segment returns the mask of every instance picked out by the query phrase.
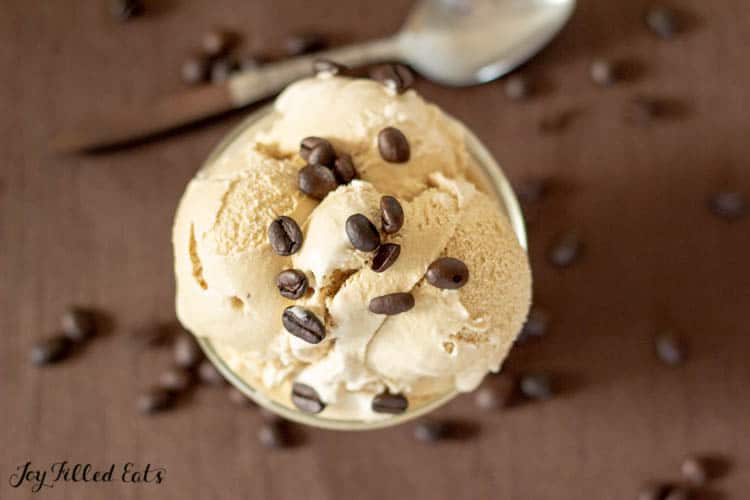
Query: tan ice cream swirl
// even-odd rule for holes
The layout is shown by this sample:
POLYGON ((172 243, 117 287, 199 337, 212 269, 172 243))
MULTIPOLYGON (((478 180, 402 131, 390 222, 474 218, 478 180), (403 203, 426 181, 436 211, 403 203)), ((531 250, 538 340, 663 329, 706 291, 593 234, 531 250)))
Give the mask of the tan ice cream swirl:
POLYGON ((173 235, 177 288, 177 313, 182 323, 197 336, 208 337, 227 364, 254 387, 282 404, 330 418, 372 420, 417 407, 452 390, 472 391, 489 371, 498 370, 525 318, 530 302, 531 279, 527 258, 497 201, 478 189, 461 126, 411 90, 400 94, 373 80, 320 76, 292 84, 276 101, 272 114, 233 140, 220 156, 189 183, 177 213, 173 235), (350 154, 358 178, 340 184, 318 201, 298 188, 298 173, 307 163, 300 155, 300 142, 309 136, 328 140, 338 157, 350 154), (282 215, 294 220, 301 230, 301 246, 289 255, 279 255, 269 240, 269 226, 282 215), (379 251, 356 250, 346 222, 354 214, 362 214, 378 229, 379 251), (378 135, 389 126, 399 130, 408 142, 408 161, 386 161, 378 135), (297 321, 303 313, 315 316, 325 332, 321 341, 300 338, 281 321, 286 309, 289 320, 297 321), (393 233, 382 230, 382 196, 393 196, 403 209, 403 226, 393 233), (287 277, 306 281, 308 291, 294 300, 281 295, 275 281, 280 272, 291 269, 301 272, 287 277), (379 315, 372 299, 394 293, 409 294, 405 312, 379 315), (465 264, 468 280, 446 288, 426 273, 433 264, 431 273, 465 264), (385 270, 372 270, 373 258, 387 244, 396 257, 385 270))

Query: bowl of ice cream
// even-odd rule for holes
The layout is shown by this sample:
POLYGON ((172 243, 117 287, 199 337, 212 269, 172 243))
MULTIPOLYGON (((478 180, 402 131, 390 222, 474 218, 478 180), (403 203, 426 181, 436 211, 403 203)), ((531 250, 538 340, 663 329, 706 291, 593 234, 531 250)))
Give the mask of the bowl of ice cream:
POLYGON ((400 92, 373 80, 321 75, 292 84, 273 104, 252 114, 216 148, 186 189, 176 215, 173 234, 177 290, 176 307, 180 322, 197 337, 209 358, 233 385, 264 407, 288 419, 310 425, 343 430, 362 430, 394 425, 429 412, 460 393, 473 390, 489 372, 498 371, 527 315, 531 294, 531 277, 526 254, 526 237, 518 204, 496 161, 468 129, 411 90, 400 92))

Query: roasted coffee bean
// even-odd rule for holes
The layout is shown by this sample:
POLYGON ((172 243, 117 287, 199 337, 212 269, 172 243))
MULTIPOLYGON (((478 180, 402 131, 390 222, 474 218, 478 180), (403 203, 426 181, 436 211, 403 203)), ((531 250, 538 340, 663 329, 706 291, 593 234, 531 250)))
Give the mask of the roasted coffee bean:
POLYGON ((388 88, 400 94, 410 88, 414 82, 414 77, 410 69, 403 65, 399 64, 386 64, 375 67, 370 73, 370 77, 382 83, 388 88))
POLYGON ((333 170, 336 181, 340 184, 347 184, 357 177, 357 173, 353 163, 352 158, 349 154, 340 154, 334 163, 333 170))
POLYGON ((201 41, 201 47, 205 55, 209 57, 214 58, 224 54, 228 51, 235 40, 234 34, 218 29, 213 29, 204 34, 201 41))
POLYGON ((386 161, 392 163, 401 163, 408 162, 410 158, 410 146, 408 141, 404 134, 398 129, 394 127, 387 127, 379 132, 378 137, 378 146, 381 157, 386 161))
POLYGON ((256 403, 242 392, 234 387, 230 387, 228 391, 228 395, 230 400, 235 404, 240 407, 249 408, 253 408, 258 407, 256 403))
POLYGON ((345 231, 352 245, 356 249, 367 252, 375 250, 380 244, 380 236, 376 227, 364 214, 354 214, 347 218, 345 225, 345 231))
POLYGON ((315 164, 317 165, 308 165, 302 168, 298 174, 298 186, 301 191, 309 196, 318 200, 322 200, 330 192, 336 189, 338 185, 335 178, 334 174, 331 169, 324 166, 315 164))
POLYGON ((399 256, 401 248, 399 244, 387 243, 379 247, 373 259, 371 268, 374 271, 379 273, 384 271, 393 265, 399 256))
POLYGON ((404 221, 404 213, 401 205, 396 198, 389 196, 383 196, 380 201, 380 205, 382 222, 382 229, 385 234, 393 234, 399 231, 403 225, 404 221))
POLYGON ((286 298, 294 300, 294 299, 298 299, 304 295, 308 287, 308 281, 305 275, 302 271, 294 269, 288 269, 279 273, 276 280, 276 285, 281 295, 286 298))
POLYGON ((497 375, 487 377, 475 394, 475 403, 481 409, 487 411, 493 411, 505 408, 509 405, 516 391, 517 385, 517 381, 514 377, 503 373, 497 375))
POLYGON ((663 500, 667 494, 669 490, 669 486, 665 484, 655 483, 648 483, 641 488, 638 495, 638 500, 663 500))
POLYGON ((142 325, 135 329, 132 335, 134 341, 139 345, 145 347, 155 347, 167 345, 172 341, 176 334, 180 329, 179 325, 174 322, 160 322, 158 323, 151 323, 142 325))
POLYGON ((199 365, 197 371, 200 382, 207 385, 218 386, 226 385, 226 381, 219 370, 208 359, 204 359, 199 365))
POLYGON ((190 334, 186 332, 178 336, 175 340, 173 352, 176 365, 186 369, 191 369, 197 366, 204 358, 203 352, 194 337, 190 334))
POLYGON ((446 289, 458 289, 464 286, 468 282, 469 276, 469 271, 466 265, 460 260, 449 257, 443 257, 434 261, 428 268, 426 274, 426 278, 429 283, 437 288, 446 289))
POLYGON ((313 149, 317 146, 321 144, 331 144, 323 138, 312 136, 303 139, 300 144, 300 156, 309 163, 309 156, 313 149))
POLYGON ((32 347, 30 356, 32 364, 39 365, 44 365, 54 363, 63 360, 72 352, 73 343, 66 335, 59 334, 39 341, 32 347))
POLYGON ((581 251, 582 245, 577 235, 574 231, 568 231, 556 237, 551 246, 548 252, 548 260, 554 265, 561 268, 569 266, 575 262, 579 256, 581 251))
POLYGON ((181 69, 181 76, 183 81, 187 84, 192 85, 204 82, 207 80, 210 72, 210 61, 206 58, 200 55, 192 55, 183 62, 181 69))
POLYGON ((716 215, 725 219, 730 220, 738 219, 744 216, 746 212, 746 202, 744 197, 741 192, 726 191, 718 193, 712 197, 709 203, 710 210, 716 215))
POLYGON ((672 486, 664 498, 664 500, 688 500, 691 498, 691 494, 690 490, 682 486, 672 486))
POLYGON ((330 60, 324 59, 316 59, 313 63, 313 70, 316 75, 324 75, 333 76, 346 73, 345 72, 349 69, 345 66, 330 60))
POLYGON ((326 406, 322 401, 317 392, 313 387, 301 383, 295 382, 293 385, 291 398, 294 405, 303 412, 315 414, 321 412, 326 406))
POLYGON ((685 354, 682 341, 676 334, 670 331, 659 333, 654 339, 656 352, 659 359, 666 364, 672 366, 676 366, 682 364, 685 360, 685 354))
POLYGON ((678 33, 679 29, 677 16, 674 11, 667 7, 663 6, 656 6, 649 9, 646 15, 646 25, 655 35, 663 39, 669 39, 673 37, 678 33))
POLYGON ((706 484, 710 476, 708 467, 704 460, 699 457, 692 456, 686 458, 681 465, 681 470, 682 476, 692 484, 698 486, 702 486, 706 484))
POLYGON ((617 76, 614 64, 607 60, 600 59, 594 61, 591 65, 589 71, 591 80, 598 85, 603 86, 609 86, 615 83, 617 76))
POLYGON ((291 56, 296 56, 313 52, 319 51, 327 47, 327 42, 325 37, 317 33, 299 33, 291 36, 287 39, 285 45, 287 54, 291 56))
POLYGON ((237 61, 228 57, 223 57, 213 61, 210 66, 210 79, 212 83, 221 83, 227 80, 238 67, 237 61))
POLYGON ((316 344, 320 342, 325 338, 326 332, 324 324, 319 320, 315 314, 310 311, 299 306, 290 306, 285 309, 282 316, 282 323, 286 330, 293 335, 311 344, 316 344))
POLYGON ((520 75, 514 75, 506 79, 504 86, 505 93, 507 97, 513 100, 521 100, 527 98, 531 92, 531 88, 530 84, 526 78, 520 75))
POLYGON ((301 246, 303 241, 303 237, 302 232, 298 225, 292 218, 285 216, 280 216, 269 225, 268 233, 269 241, 272 247, 277 254, 283 256, 288 256, 297 252, 301 246))
POLYGON ((527 374, 521 377, 520 386, 521 393, 528 398, 539 400, 545 400, 549 399, 553 396, 554 392, 552 381, 549 375, 541 373, 534 373, 530 374, 527 374))
POLYGON ((91 310, 74 306, 67 309, 62 318, 61 323, 62 333, 71 340, 75 342, 82 342, 90 338, 96 334, 97 327, 96 316, 95 312, 91 310))
POLYGON ((625 121, 632 125, 641 126, 649 125, 660 116, 662 107, 659 101, 653 98, 644 96, 635 96, 627 102, 625 110, 625 121))
POLYGON ((143 13, 143 4, 142 0, 110 0, 110 12, 113 18, 120 21, 126 21, 143 13))
POLYGON ((373 411, 378 413, 399 414, 404 413, 408 407, 408 401, 406 397, 400 394, 391 394, 390 392, 386 391, 375 396, 372 401, 371 407, 373 411))
POLYGON ((426 419, 417 423, 414 429, 414 436, 418 441, 432 443, 446 438, 449 436, 450 428, 450 424, 444 421, 431 419, 426 419))
POLYGON ((533 337, 540 337, 544 336, 547 330, 549 322, 549 315, 547 311, 538 306, 535 305, 531 307, 525 323, 515 342, 521 343, 528 340, 533 337))
POLYGON ((393 315, 405 312, 413 308, 415 304, 415 300, 411 293, 398 292, 373 298, 369 304, 369 311, 376 314, 393 315))
POLYGON ((287 426, 285 422, 278 418, 272 418, 272 419, 265 421, 258 430, 258 440, 263 447, 274 449, 281 448, 287 445, 289 438, 287 434, 287 426))
POLYGON ((336 156, 335 150, 328 141, 322 141, 316 145, 311 149, 307 160, 310 165, 323 165, 329 167, 333 167, 336 156))
POLYGON ((192 373, 185 369, 179 368, 173 368, 161 374, 158 380, 159 382, 159 387, 166 390, 178 393, 183 392, 190 388, 193 382, 193 377, 192 373))
POLYGON ((160 387, 156 387, 148 390, 139 396, 137 403, 137 408, 141 413, 150 414, 170 409, 174 404, 176 400, 175 393, 169 390, 160 387))

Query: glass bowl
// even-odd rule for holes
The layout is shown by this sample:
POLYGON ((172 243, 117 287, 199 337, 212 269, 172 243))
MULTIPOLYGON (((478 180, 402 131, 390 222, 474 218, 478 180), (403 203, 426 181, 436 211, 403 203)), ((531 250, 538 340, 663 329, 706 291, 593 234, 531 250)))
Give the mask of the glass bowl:
MULTIPOLYGON (((314 414, 303 413, 294 407, 283 404, 272 399, 251 385, 231 368, 227 364, 207 338, 197 338, 206 356, 232 385, 262 407, 288 420, 315 427, 337 430, 357 431, 377 429, 400 424, 409 421, 426 414, 445 404, 457 395, 458 391, 451 391, 437 397, 429 402, 408 410, 403 414, 388 416, 382 419, 372 420, 336 419, 314 414)), ((480 188, 494 197, 508 218, 521 247, 527 251, 527 238, 521 210, 512 188, 496 161, 474 134, 458 121, 449 117, 459 125, 465 133, 467 148, 475 163, 480 179, 472 178, 472 180, 481 184, 480 188)), ((242 134, 255 127, 262 128, 264 120, 271 115, 273 105, 268 105, 253 112, 218 144, 203 164, 201 170, 210 168, 217 158, 242 134)))

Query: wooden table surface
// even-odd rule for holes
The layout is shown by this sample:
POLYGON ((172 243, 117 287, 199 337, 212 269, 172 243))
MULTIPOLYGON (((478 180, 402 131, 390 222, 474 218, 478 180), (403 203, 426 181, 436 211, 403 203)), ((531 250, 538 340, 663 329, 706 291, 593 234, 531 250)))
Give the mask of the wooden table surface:
POLYGON ((540 93, 523 104, 508 101, 499 82, 468 89, 447 89, 419 80, 418 90, 466 123, 486 142, 513 180, 550 175, 561 187, 540 205, 529 233, 537 302, 551 311, 552 321, 547 337, 515 348, 506 365, 510 371, 543 370, 555 374, 562 390, 555 399, 489 414, 478 412, 469 396, 458 398, 438 414, 479 423, 479 433, 472 439, 429 446, 413 441, 411 425, 374 432, 346 434, 309 429, 300 447, 270 452, 257 444, 258 412, 234 408, 221 390, 202 389, 179 409, 152 418, 136 414, 134 400, 168 362, 166 352, 139 352, 128 339, 131 330, 149 322, 174 318, 170 228, 178 197, 208 151, 240 120, 240 114, 155 142, 105 155, 61 158, 47 148, 51 135, 89 113, 136 105, 180 87, 179 65, 206 29, 219 24, 243 33, 247 51, 278 52, 287 33, 309 27, 330 34, 338 44, 394 32, 411 5, 408 0, 357 2, 282 0, 272 2, 152 0, 147 16, 122 24, 110 19, 104 2, 3 0, 0 10, 0 439, 0 498, 131 499, 386 499, 633 499, 644 479, 678 480, 681 458, 692 452, 727 455, 734 464, 727 475, 713 483, 706 498, 746 499, 750 493, 750 265, 750 217, 729 224, 706 210, 706 198, 725 187, 750 193, 750 34, 747 0, 673 1, 688 13, 688 31, 671 42, 657 40, 642 27, 645 0, 581 0, 573 20, 558 40, 521 71, 540 84, 540 93), (28 363, 30 344, 57 329, 59 315, 69 303, 91 304, 114 313, 115 332, 93 342, 82 354, 58 366, 40 369, 28 363), (10 488, 10 475, 27 460, 40 468, 61 460, 101 467, 128 462, 164 467, 168 471, 162 484, 66 483, 33 495, 29 487, 10 488), (623 107, 639 93, 679 103, 684 113, 641 128, 624 123, 623 107), (554 269, 544 255, 556 233, 576 229, 585 243, 585 255, 569 269, 554 269), (637 77, 605 90, 588 80, 588 65, 598 56, 638 65, 637 77), (667 368, 654 358, 652 335, 670 327, 686 338, 690 355, 684 367, 667 368), (543 117, 568 109, 577 112, 568 129, 542 136, 536 128, 543 117))

